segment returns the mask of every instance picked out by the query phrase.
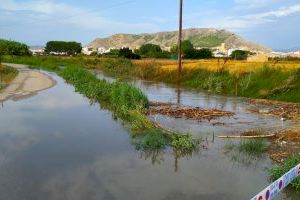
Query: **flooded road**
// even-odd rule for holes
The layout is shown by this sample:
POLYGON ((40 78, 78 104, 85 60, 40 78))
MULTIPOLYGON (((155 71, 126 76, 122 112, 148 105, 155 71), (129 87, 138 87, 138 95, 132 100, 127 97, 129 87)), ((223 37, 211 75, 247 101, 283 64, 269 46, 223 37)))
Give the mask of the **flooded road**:
MULTIPOLYGON (((271 162, 267 156, 252 158, 239 154, 233 154, 224 152, 225 141, 214 138, 212 132, 221 133, 223 128, 214 127, 199 123, 182 121, 181 123, 190 128, 184 131, 190 131, 195 135, 200 134, 205 140, 206 149, 201 149, 192 156, 181 156, 170 148, 163 151, 143 152, 137 151, 132 143, 130 135, 120 122, 114 120, 110 112, 101 108, 98 104, 90 104, 89 100, 74 92, 74 88, 52 73, 52 78, 57 82, 56 86, 29 98, 18 101, 9 100, 4 102, 0 110, 0 199, 7 200, 97 200, 102 199, 109 200, 122 199, 151 200, 155 199, 162 200, 172 199, 185 200, 199 199, 212 200, 249 199, 269 184, 268 172, 271 162)), ((191 91, 182 91, 180 99, 181 104, 205 106, 222 106, 227 110, 235 108, 236 112, 240 109, 239 103, 225 103, 221 104, 214 98, 209 98, 205 96, 191 96, 191 91)), ((173 88, 150 84, 139 84, 151 100, 170 101, 177 101, 173 88)), ((299 199, 299 194, 287 190, 277 199, 295 200, 299 199)), ((174 125, 171 119, 166 119, 165 126, 184 129, 181 124, 174 125)), ((224 127, 224 131, 231 131, 229 125, 224 127)), ((278 126, 286 126, 279 121, 278 126)), ((241 127, 237 126, 233 129, 237 130, 241 127)), ((265 121, 275 121, 269 118, 265 121)), ((267 122, 262 122, 262 126, 267 122)))

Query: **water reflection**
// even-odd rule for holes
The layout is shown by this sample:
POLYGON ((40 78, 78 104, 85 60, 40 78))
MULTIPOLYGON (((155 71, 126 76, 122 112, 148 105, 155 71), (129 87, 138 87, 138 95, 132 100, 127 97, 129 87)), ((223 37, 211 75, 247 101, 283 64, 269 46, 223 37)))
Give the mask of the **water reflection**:
MULTIPOLYGON (((69 200, 128 199, 159 200, 172 199, 176 200, 189 199, 248 199, 263 188, 269 183, 266 168, 270 167, 270 160, 266 157, 256 164, 255 168, 241 165, 234 165, 230 158, 223 154, 223 141, 214 138, 212 132, 208 132, 203 139, 203 143, 207 148, 191 154, 175 151, 171 148, 148 151, 137 151, 127 130, 117 121, 112 120, 112 114, 104 109, 100 109, 98 104, 92 104, 85 98, 74 92, 74 88, 65 84, 60 78, 53 76, 57 81, 57 85, 49 90, 42 92, 38 95, 18 102, 7 101, 0 112, 0 199, 17 200, 23 199, 38 200, 69 200)), ((285 199, 296 200, 298 196, 287 196, 283 195, 278 199, 285 199)))

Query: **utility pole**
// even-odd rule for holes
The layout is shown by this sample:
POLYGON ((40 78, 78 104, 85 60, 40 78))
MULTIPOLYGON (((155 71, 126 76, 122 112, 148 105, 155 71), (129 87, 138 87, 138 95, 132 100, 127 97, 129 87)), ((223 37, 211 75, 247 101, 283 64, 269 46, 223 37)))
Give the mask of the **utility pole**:
POLYGON ((181 46, 182 40, 182 14, 183 4, 183 0, 180 0, 179 17, 179 25, 178 42, 178 75, 177 79, 178 77, 178 82, 179 82, 181 78, 182 66, 182 44, 181 46))

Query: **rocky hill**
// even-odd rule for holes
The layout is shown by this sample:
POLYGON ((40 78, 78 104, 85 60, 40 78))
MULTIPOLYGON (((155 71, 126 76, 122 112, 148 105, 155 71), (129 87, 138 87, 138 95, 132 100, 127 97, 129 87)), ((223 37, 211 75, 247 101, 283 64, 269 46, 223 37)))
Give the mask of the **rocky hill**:
MULTIPOLYGON (((188 39, 193 43, 195 47, 203 48, 204 47, 212 48, 220 46, 223 42, 225 45, 225 49, 240 48, 246 49, 251 51, 255 51, 270 52, 270 49, 259 44, 254 43, 246 40, 231 32, 225 30, 221 30, 209 28, 192 28, 183 30, 183 39, 188 39)), ((117 34, 107 38, 98 38, 93 41, 86 46, 94 48, 96 49, 100 47, 109 48, 113 47, 118 48, 125 47, 129 47, 133 49, 139 48, 142 44, 150 43, 160 45, 164 49, 168 50, 175 44, 177 43, 178 34, 176 30, 172 32, 160 32, 156 33, 134 34, 117 34)))

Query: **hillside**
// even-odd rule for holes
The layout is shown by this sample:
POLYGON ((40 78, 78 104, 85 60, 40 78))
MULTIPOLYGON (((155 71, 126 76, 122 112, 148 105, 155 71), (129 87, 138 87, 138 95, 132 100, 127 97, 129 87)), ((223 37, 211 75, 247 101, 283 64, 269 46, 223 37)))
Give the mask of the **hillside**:
MULTIPOLYGON (((235 34, 231 32, 225 30, 221 30, 208 28, 194 28, 183 30, 183 39, 188 39, 193 43, 195 47, 207 47, 211 48, 220 46, 223 43, 225 43, 225 49, 238 48, 244 48, 253 51, 257 51, 270 52, 271 49, 255 43, 247 41, 235 34)), ((98 38, 93 41, 89 44, 87 46, 94 48, 102 47, 107 48, 113 47, 120 48, 125 46, 134 49, 139 48, 142 44, 150 43, 160 45, 164 49, 168 49, 177 43, 178 33, 175 31, 171 32, 165 32, 138 34, 140 35, 132 34, 117 34, 107 38, 98 38)))

